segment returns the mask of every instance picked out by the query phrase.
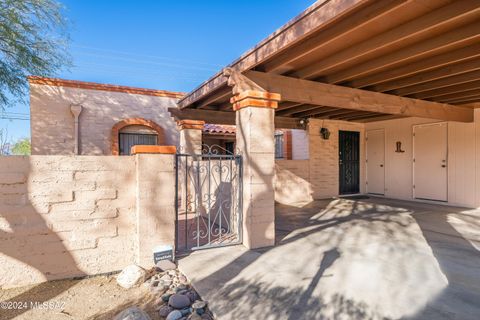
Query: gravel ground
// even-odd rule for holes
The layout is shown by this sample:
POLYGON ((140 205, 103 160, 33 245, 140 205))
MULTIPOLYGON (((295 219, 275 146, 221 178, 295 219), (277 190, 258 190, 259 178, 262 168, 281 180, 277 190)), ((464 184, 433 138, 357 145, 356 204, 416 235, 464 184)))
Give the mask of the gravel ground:
POLYGON ((164 320, 158 313, 159 303, 159 296, 152 293, 147 285, 142 285, 129 289, 125 289, 119 286, 116 281, 115 275, 97 276, 83 279, 51 281, 36 285, 12 289, 0 290, 0 320, 7 320, 11 319, 20 320, 45 319, 52 320, 83 319, 111 319, 118 313, 131 306, 137 306, 146 311, 152 320, 164 320))

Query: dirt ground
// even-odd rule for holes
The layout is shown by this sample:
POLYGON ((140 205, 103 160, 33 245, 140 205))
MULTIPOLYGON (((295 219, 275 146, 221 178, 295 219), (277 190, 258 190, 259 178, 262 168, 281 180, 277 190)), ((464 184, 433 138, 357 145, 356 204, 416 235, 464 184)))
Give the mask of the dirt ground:
POLYGON ((161 319, 155 310, 154 302, 155 298, 144 285, 130 289, 125 289, 116 284, 115 274, 110 276, 99 276, 78 280, 66 280, 52 281, 37 285, 5 290, 0 290, 0 320, 34 320, 41 319, 52 320, 85 319, 107 319, 111 320, 113 316, 130 306, 137 305, 146 311, 153 320, 161 319))

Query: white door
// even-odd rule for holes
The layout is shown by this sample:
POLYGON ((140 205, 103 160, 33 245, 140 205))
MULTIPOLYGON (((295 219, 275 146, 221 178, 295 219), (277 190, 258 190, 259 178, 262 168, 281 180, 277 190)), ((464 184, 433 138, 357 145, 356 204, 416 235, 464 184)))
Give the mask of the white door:
POLYGON ((414 173, 413 171, 414 183, 414 197, 418 199, 423 199, 443 201, 447 201, 447 151, 447 140, 448 138, 447 123, 438 123, 434 124, 413 126, 413 147, 414 145, 413 161, 414 173))
POLYGON ((384 128, 379 130, 375 130, 367 131, 367 192, 373 194, 384 195, 385 185, 385 133, 384 128))

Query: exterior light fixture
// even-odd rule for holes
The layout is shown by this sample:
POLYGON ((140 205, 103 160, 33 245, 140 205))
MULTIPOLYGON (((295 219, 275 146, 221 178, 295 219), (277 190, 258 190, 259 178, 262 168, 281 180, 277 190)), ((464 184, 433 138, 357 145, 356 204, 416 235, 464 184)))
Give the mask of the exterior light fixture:
POLYGON ((320 133, 322 137, 324 140, 328 140, 330 136, 330 130, 329 132, 328 128, 323 127, 320 129, 320 133))

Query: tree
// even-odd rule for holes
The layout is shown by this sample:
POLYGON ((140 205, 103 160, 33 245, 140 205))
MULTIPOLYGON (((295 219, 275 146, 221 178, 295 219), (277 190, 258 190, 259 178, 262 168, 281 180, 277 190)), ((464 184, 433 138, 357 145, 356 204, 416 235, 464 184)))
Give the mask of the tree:
POLYGON ((0 128, 0 156, 7 155, 9 155, 10 144, 8 142, 8 133, 7 129, 0 128))
POLYGON ((23 100, 28 89, 27 75, 52 76, 63 67, 70 64, 70 57, 66 51, 66 47, 69 39, 66 31, 67 27, 67 21, 62 15, 62 6, 55 0, 0 0, 0 110, 4 110, 5 106, 14 100, 23 100))
POLYGON ((30 139, 26 138, 22 138, 15 142, 11 148, 11 153, 14 155, 30 155, 31 153, 31 144, 30 139))

